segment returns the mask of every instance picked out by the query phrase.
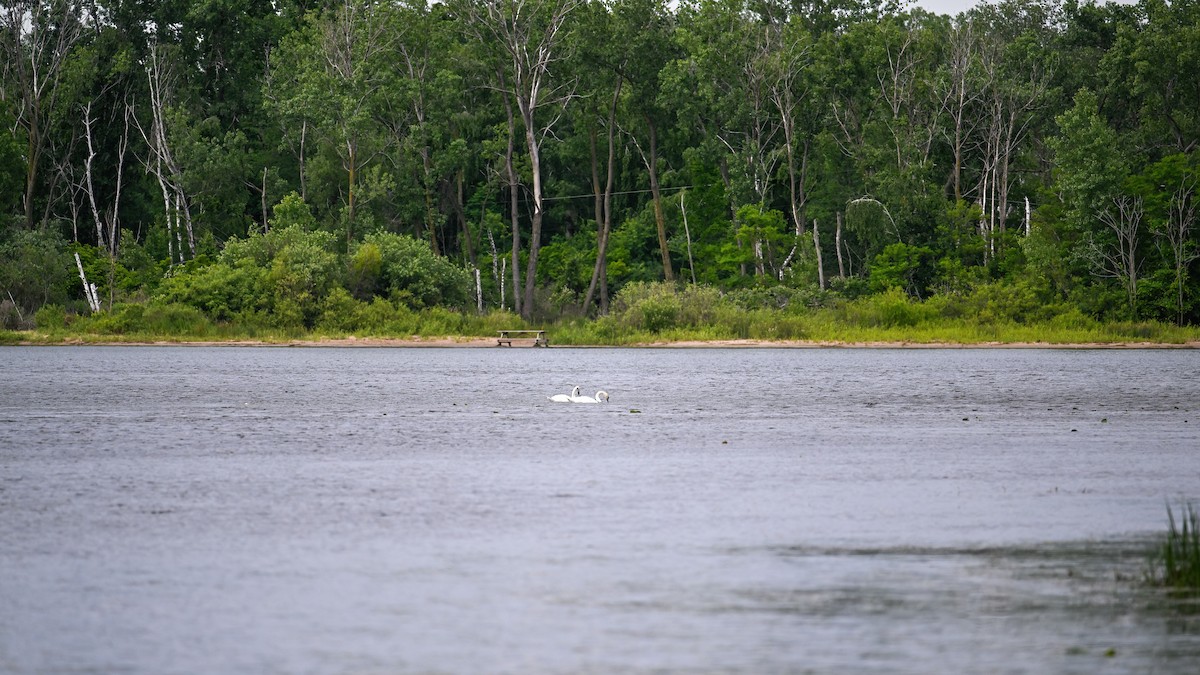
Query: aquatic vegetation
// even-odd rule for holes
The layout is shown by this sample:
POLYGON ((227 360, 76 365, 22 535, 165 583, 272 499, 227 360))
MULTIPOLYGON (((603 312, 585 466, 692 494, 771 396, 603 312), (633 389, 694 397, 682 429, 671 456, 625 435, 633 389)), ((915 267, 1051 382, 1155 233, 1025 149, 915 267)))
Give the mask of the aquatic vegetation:
POLYGON ((1192 592, 1200 592, 1200 518, 1194 505, 1185 502, 1181 507, 1178 522, 1170 504, 1167 508, 1169 527, 1165 540, 1161 544, 1157 554, 1153 577, 1160 584, 1170 588, 1192 592))

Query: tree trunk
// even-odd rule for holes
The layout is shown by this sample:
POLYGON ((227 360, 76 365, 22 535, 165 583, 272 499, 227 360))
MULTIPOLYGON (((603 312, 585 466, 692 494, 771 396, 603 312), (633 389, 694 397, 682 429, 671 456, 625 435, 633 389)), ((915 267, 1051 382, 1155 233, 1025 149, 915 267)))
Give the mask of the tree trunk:
POLYGON ((41 147, 38 115, 35 111, 29 126, 28 153, 28 162, 26 174, 25 191, 23 202, 24 210, 24 216, 27 227, 32 229, 35 224, 33 202, 36 189, 37 167, 40 160, 41 147))
POLYGON ((598 231, 597 246, 597 255, 592 276, 583 306, 585 313, 590 307, 594 292, 598 283, 600 288, 600 305, 602 314, 606 314, 608 309, 607 274, 606 256, 608 239, 611 231, 612 196, 615 179, 615 135, 616 129, 615 118, 616 108, 624 80, 619 80, 615 89, 608 113, 606 179, 604 190, 602 196, 600 191, 595 144, 595 133, 591 133, 591 147, 593 184, 596 195, 596 206, 598 231))
POLYGON ((536 275, 543 217, 543 199, 540 166, 540 148, 534 128, 533 109, 524 105, 522 112, 526 129, 526 141, 528 149, 532 176, 532 191, 533 211, 531 221, 531 230, 525 282, 525 293, 522 315, 527 321, 531 319, 534 306, 534 293, 536 285, 536 275))
POLYGON ((346 226, 347 236, 347 245, 349 246, 353 240, 353 229, 355 220, 356 198, 357 156, 355 144, 351 141, 347 141, 347 163, 348 179, 347 220, 346 226))
POLYGON ((519 204, 519 184, 517 174, 514 166, 515 138, 516 131, 515 120, 510 99, 507 93, 502 97, 507 115, 508 133, 505 161, 505 166, 508 180, 510 203, 510 217, 512 237, 512 270, 513 306, 516 313, 523 315, 520 288, 520 271, 519 267, 520 233, 518 210, 519 204))
POLYGON ((671 263, 666 232, 665 217, 662 205, 662 200, 657 173, 657 130, 654 122, 647 114, 645 118, 648 126, 649 138, 649 155, 647 163, 661 256, 665 281, 671 282, 675 280, 671 263))
POLYGON ((846 276, 845 269, 843 264, 842 243, 842 235, 843 215, 840 211, 836 213, 835 248, 838 263, 839 279, 845 280, 846 276))
POLYGON ((464 197, 464 170, 460 168, 456 174, 454 207, 460 222, 460 227, 463 234, 463 247, 467 255, 467 259, 473 267, 478 267, 477 256, 465 210, 464 197))
POLYGON ((92 132, 93 123, 92 112, 92 101, 89 100, 84 106, 83 115, 85 139, 87 147, 87 153, 84 164, 85 178, 85 188, 94 223, 96 230, 97 246, 101 248, 107 248, 105 240, 105 228, 97 203, 93 178, 93 165, 96 154, 92 132))
POLYGON ((77 251, 74 255, 84 290, 86 299, 92 312, 98 312, 100 308, 99 302, 96 293, 96 289, 94 284, 89 284, 84 271, 79 254, 77 251))
POLYGON ((814 220, 812 232, 817 265, 819 283, 819 287, 822 291, 826 289, 826 281, 823 266, 823 262, 819 236, 818 223, 814 220))
POLYGON ((432 252, 436 255, 441 255, 437 236, 436 219, 437 210, 434 205, 433 190, 433 170, 430 152, 428 146, 422 146, 420 153, 422 158, 423 174, 422 181, 425 205, 425 223, 432 252))
POLYGON ((597 288, 603 254, 602 249, 602 243, 604 239, 604 227, 603 194, 600 183, 599 172, 599 162, 596 144, 596 130, 594 126, 589 126, 588 132, 589 154, 592 183, 593 197, 594 220, 597 230, 597 255, 594 263, 592 275, 581 308, 582 313, 586 315, 590 309, 597 288))
POLYGON ((696 279, 692 249, 685 202, 685 198, 686 190, 681 190, 680 195, 680 203, 681 215, 685 231, 685 235, 687 247, 690 274, 692 284, 696 285, 696 279))

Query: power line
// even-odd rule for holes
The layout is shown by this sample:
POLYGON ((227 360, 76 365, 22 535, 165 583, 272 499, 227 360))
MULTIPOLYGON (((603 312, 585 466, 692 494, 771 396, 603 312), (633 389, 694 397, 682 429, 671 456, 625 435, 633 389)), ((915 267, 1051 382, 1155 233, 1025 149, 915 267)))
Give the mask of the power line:
MULTIPOLYGON (((543 197, 543 201, 549 201, 564 200, 586 198, 594 198, 597 196, 593 193, 588 193, 577 195, 565 196, 543 197)), ((715 184, 698 185, 692 185, 664 188, 660 188, 660 192, 678 191, 688 189, 700 187, 712 187, 719 184, 715 184)), ((638 190, 633 190, 613 192, 611 196, 651 193, 653 189, 642 189, 638 190)))

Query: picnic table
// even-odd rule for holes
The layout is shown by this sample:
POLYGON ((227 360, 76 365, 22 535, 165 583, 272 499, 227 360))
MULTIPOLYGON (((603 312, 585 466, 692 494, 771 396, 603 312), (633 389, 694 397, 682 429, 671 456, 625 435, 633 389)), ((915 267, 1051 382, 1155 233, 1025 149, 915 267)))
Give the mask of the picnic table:
POLYGON ((545 330, 500 330, 497 342, 497 346, 512 346, 513 340, 532 341, 531 347, 548 347, 549 345, 545 330))

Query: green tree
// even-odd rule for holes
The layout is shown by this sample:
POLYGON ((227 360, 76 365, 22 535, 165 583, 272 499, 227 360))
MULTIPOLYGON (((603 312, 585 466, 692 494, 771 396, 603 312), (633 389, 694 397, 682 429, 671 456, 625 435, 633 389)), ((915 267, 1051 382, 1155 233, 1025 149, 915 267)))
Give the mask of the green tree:
POLYGON ((50 230, 12 230, 6 238, 0 231, 0 299, 10 300, 21 310, 23 315, 30 316, 40 307, 48 303, 63 304, 76 294, 73 289, 78 280, 74 262, 66 247, 66 243, 57 233, 50 230))
MULTIPOLYGON (((1128 162, 1117 133, 1101 119, 1095 94, 1085 89, 1076 94, 1074 106, 1056 119, 1061 133, 1050 141, 1057 160, 1055 182, 1064 205, 1063 214, 1067 228, 1063 238, 1070 247, 1061 253, 1075 258, 1088 264, 1088 271, 1098 278, 1123 276, 1118 270, 1123 268, 1125 277, 1138 268, 1128 255, 1130 244, 1136 246, 1141 239, 1128 229, 1136 223, 1140 228, 1140 209, 1124 209, 1129 218, 1121 216, 1122 185, 1129 173, 1128 162), (1105 262, 1111 254, 1126 262, 1119 266, 1105 262), (1105 218, 1109 224, 1118 224, 1117 228, 1105 226, 1105 218), (1120 235, 1123 226, 1128 236, 1120 235)), ((1128 293, 1131 304, 1134 294, 1128 293)))
POLYGON ((872 290, 879 292, 892 288, 900 288, 912 297, 923 299, 927 294, 928 287, 933 277, 933 265, 934 251, 927 247, 918 247, 900 243, 888 244, 872 261, 869 279, 872 290))
POLYGON ((444 258, 433 253, 428 244, 408 236, 382 232, 366 234, 362 243, 352 254, 356 272, 375 285, 379 292, 385 292, 416 308, 438 306, 464 307, 471 302, 471 279, 467 272, 444 258), (378 273, 377 279, 369 279, 371 273, 378 273))
MULTIPOLYGON (((540 0, 528 3, 511 3, 500 0, 486 0, 480 3, 467 2, 462 5, 470 28, 476 39, 487 45, 497 76, 496 86, 503 91, 505 100, 515 104, 523 130, 530 177, 531 224, 523 298, 516 307, 527 320, 532 315, 545 207, 545 193, 541 149, 559 118, 551 113, 554 108, 566 105, 570 98, 569 84, 556 80, 554 65, 563 60, 571 45, 567 36, 572 27, 567 20, 579 4, 579 0, 540 0)), ((513 255, 514 295, 519 285, 517 265, 519 236, 514 219, 513 255)), ((510 108, 510 141, 516 130, 510 108)))
POLYGON ((5 62, 0 75, 0 100, 13 102, 16 121, 25 141, 25 174, 22 203, 25 225, 30 228, 36 224, 35 201, 46 193, 41 173, 45 156, 52 151, 53 116, 61 113, 63 72, 69 60, 71 51, 83 33, 80 4, 74 0, 12 0, 0 10, 0 54, 5 62))
POLYGON ((1099 113, 1097 97, 1089 90, 1084 89, 1076 94, 1074 106, 1057 118, 1060 134, 1050 142, 1057 159, 1056 184, 1062 192, 1068 218, 1076 228, 1086 231, 1095 222, 1095 218, 1120 191, 1120 185, 1129 173, 1127 160, 1117 133, 1104 122, 1099 113))
MULTIPOLYGON (((309 14, 301 28, 285 37, 270 59, 269 105, 281 119, 316 135, 324 142, 324 149, 337 157, 343 174, 342 215, 347 244, 353 241, 362 198, 376 194, 371 188, 386 184, 389 180, 378 173, 372 175, 365 170, 383 153, 386 140, 376 119, 381 106, 382 88, 387 81, 388 62, 394 56, 392 27, 388 6, 359 0, 347 0, 329 11, 309 14), (363 185, 365 176, 374 178, 374 185, 363 185)), ((300 144, 301 195, 308 199, 305 175, 310 161, 306 142, 300 144)))

